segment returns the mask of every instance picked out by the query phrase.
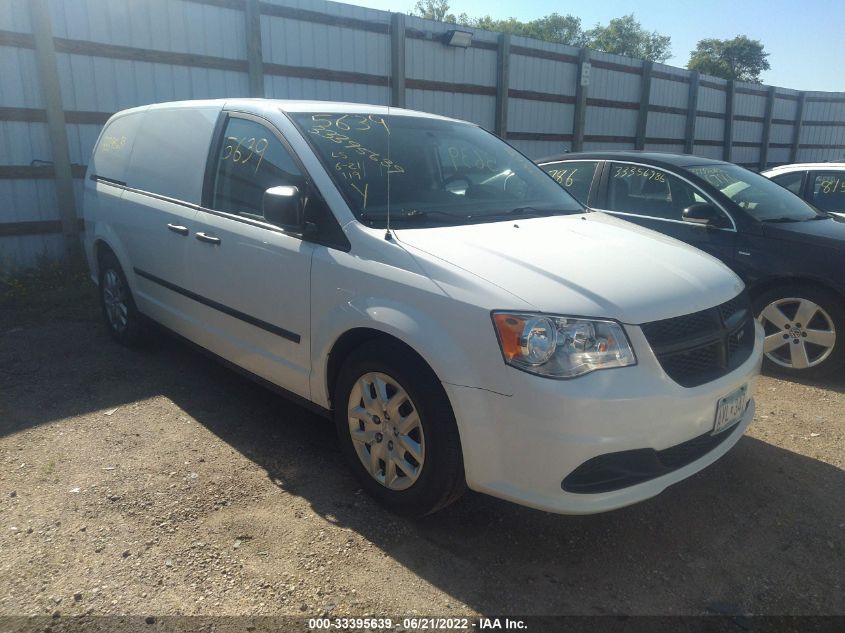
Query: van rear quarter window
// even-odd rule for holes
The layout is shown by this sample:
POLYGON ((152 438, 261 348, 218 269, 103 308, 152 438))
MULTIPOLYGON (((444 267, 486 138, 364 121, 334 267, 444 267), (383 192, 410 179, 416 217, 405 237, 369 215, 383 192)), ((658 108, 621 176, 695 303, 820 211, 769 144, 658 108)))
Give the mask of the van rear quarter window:
POLYGON ((200 204, 206 162, 213 132, 221 107, 178 108, 149 110, 144 114, 131 156, 126 182, 131 187, 194 204, 200 204))
POLYGON ((120 182, 125 182, 129 161, 140 123, 144 115, 143 111, 124 115, 112 120, 105 128, 97 144, 89 170, 91 174, 107 179, 120 182))

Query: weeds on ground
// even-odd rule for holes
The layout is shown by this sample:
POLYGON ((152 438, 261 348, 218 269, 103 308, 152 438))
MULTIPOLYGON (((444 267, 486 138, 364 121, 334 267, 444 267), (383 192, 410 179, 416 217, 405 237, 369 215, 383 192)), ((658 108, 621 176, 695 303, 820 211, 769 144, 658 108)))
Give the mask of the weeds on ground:
POLYGON ((8 262, 0 261, 0 328, 25 325, 39 320, 45 317, 57 319, 68 318, 78 318, 82 312, 89 312, 92 307, 96 308, 96 297, 87 266, 83 261, 69 264, 44 255, 39 257, 34 266, 24 269, 12 267, 8 262))

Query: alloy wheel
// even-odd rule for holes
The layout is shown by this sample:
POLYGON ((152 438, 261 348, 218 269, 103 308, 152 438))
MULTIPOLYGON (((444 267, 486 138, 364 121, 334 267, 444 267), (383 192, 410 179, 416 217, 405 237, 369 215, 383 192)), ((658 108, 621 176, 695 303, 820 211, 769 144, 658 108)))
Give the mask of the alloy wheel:
POLYGON ((110 325, 116 332, 122 332, 127 328, 128 320, 128 311, 127 294, 125 286, 119 274, 115 270, 110 268, 105 273, 103 277, 103 297, 106 315, 110 325))
POLYGON ((763 309, 758 318, 765 331, 764 353, 770 361, 782 367, 799 370, 812 368, 821 364, 828 358, 835 348, 837 335, 834 323, 829 314, 817 303, 805 298, 789 297, 773 301, 763 309))

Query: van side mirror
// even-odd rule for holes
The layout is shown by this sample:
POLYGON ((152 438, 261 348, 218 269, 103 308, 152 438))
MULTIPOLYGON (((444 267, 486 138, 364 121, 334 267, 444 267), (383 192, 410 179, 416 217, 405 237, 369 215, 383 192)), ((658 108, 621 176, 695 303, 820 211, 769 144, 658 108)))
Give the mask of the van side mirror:
POLYGON ((707 203, 696 203, 685 208, 682 213, 682 218, 684 222, 713 227, 719 227, 723 225, 723 217, 719 210, 711 204, 707 203))
POLYGON ((304 225, 304 210, 302 196, 297 186, 277 186, 268 189, 264 192, 262 202, 262 210, 265 220, 286 230, 297 232, 302 232, 304 225))

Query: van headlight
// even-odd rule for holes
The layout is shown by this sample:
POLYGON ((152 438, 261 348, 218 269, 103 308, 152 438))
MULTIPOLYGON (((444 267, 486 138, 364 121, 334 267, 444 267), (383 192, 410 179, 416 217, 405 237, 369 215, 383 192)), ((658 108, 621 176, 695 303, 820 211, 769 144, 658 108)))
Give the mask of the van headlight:
POLYGON ((612 321, 537 314, 506 312, 493 312, 492 316, 502 353, 506 363, 527 372, 554 378, 572 378, 600 369, 629 366, 636 364, 635 354, 621 325, 612 321))

